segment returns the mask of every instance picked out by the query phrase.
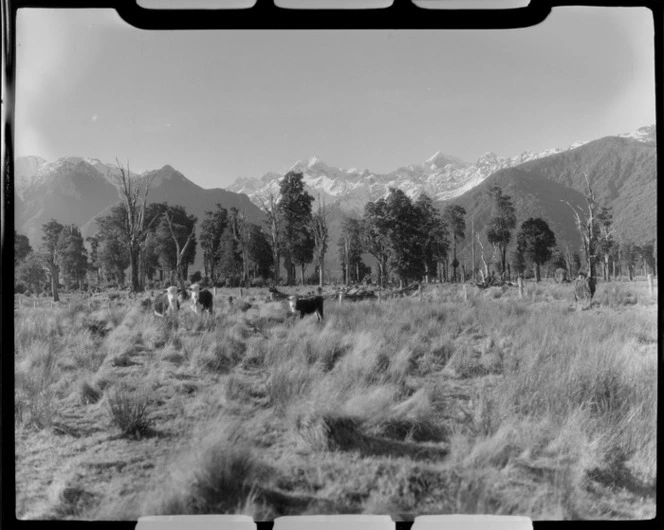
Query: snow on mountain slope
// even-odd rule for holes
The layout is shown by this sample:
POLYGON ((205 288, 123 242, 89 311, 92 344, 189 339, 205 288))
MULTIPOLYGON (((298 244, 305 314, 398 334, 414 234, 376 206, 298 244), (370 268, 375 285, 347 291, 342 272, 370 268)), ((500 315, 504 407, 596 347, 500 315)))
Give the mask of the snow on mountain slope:
MULTIPOLYGON (((361 212, 366 202, 376 200, 387 195, 390 187, 399 188, 413 198, 424 192, 436 201, 450 200, 463 194, 478 185, 496 171, 580 147, 589 142, 579 141, 564 149, 554 148, 535 153, 528 151, 509 158, 502 157, 492 152, 485 153, 473 164, 438 151, 424 162, 401 167, 387 174, 377 174, 368 170, 346 169, 329 166, 316 156, 295 162, 288 171, 302 172, 307 191, 315 197, 320 196, 326 203, 338 205, 342 210, 361 212)), ((247 194, 256 205, 269 190, 277 191, 283 175, 269 172, 260 179, 245 178, 237 179, 228 189, 235 192, 247 194)), ((634 132, 618 135, 645 142, 655 142, 655 125, 641 128, 634 132)))

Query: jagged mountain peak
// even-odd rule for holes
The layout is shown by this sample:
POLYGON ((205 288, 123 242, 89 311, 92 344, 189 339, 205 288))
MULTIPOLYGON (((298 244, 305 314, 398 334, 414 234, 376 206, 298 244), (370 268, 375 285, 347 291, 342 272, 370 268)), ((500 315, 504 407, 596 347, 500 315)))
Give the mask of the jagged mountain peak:
MULTIPOLYGON (((412 198, 424 192, 437 201, 449 200, 459 196, 478 185, 490 175, 497 171, 572 150, 585 145, 588 141, 579 141, 564 149, 556 147, 536 152, 528 150, 511 157, 503 157, 490 150, 482 154, 473 165, 439 150, 422 163, 403 166, 389 173, 379 174, 366 169, 361 172, 356 169, 342 169, 328 165, 317 156, 299 160, 288 170, 302 172, 309 192, 316 196, 321 195, 328 203, 333 202, 343 209, 356 210, 363 207, 364 203, 375 200, 386 195, 390 187, 400 188, 412 198)), ((255 202, 258 196, 276 188, 283 175, 272 172, 264 175, 259 179, 248 179, 236 180, 228 189, 236 192, 245 193, 255 202)), ((655 141, 655 125, 640 128, 636 132, 619 135, 644 142, 655 141)))

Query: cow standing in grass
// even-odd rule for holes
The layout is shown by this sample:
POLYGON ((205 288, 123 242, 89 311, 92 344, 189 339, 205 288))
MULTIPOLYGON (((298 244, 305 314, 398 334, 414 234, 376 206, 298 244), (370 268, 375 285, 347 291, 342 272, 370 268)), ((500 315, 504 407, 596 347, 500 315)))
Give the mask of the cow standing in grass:
POLYGON ((212 314, 213 306, 213 295, 209 290, 205 289, 201 290, 199 284, 193 284, 188 291, 192 309, 196 314, 207 311, 210 314, 212 314))
POLYGON ((181 290, 174 286, 170 286, 164 292, 159 294, 155 299, 153 306, 155 316, 163 317, 167 314, 174 315, 179 311, 180 303, 178 299, 178 295, 181 290))
POLYGON ((315 312, 318 321, 323 321, 323 296, 316 296, 308 298, 300 298, 297 296, 291 296, 289 299, 290 312, 295 313, 299 312, 301 320, 307 314, 314 314, 315 312))

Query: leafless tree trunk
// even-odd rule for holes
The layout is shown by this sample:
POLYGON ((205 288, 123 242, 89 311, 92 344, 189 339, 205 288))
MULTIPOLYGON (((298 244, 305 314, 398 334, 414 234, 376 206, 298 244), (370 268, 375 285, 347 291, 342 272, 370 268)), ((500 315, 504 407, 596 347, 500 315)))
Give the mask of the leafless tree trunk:
POLYGON ((243 268, 243 282, 245 287, 248 287, 248 280, 249 276, 248 267, 249 258, 248 254, 249 236, 249 224, 244 210, 238 210, 234 208, 231 208, 231 226, 234 238, 240 246, 242 256, 243 268))
POLYGON ((117 165, 120 172, 120 197, 125 209, 127 217, 126 230, 126 242, 129 250, 132 282, 131 288, 133 292, 139 292, 143 288, 139 272, 140 254, 150 225, 145 226, 145 211, 147 203, 147 197, 150 184, 150 180, 145 180, 142 185, 137 184, 131 176, 129 166, 125 169, 116 158, 117 165))
POLYGON ((475 249, 475 237, 474 222, 475 218, 473 216, 471 223, 471 248, 472 270, 472 278, 474 282, 476 278, 475 270, 476 268, 475 249))
POLYGON ((319 195, 318 200, 318 210, 312 215, 310 227, 314 238, 314 258, 318 265, 319 271, 319 285, 321 288, 324 284, 324 259, 327 248, 328 239, 327 214, 324 204, 322 204, 319 195))
MULTIPOLYGON (((587 273, 588 277, 596 277, 594 266, 594 261, 597 256, 597 238, 595 234, 595 226, 597 219, 598 205, 587 174, 584 174, 586 185, 586 192, 585 196, 586 204, 586 209, 582 210, 574 207, 568 202, 563 200, 572 210, 577 227, 582 239, 584 252, 586 260, 587 273)), ((606 230, 602 237, 609 238, 614 230, 606 230)))
POLYGON ((482 261, 484 270, 483 269, 484 277, 485 279, 489 277, 489 268, 484 256, 484 247, 482 243, 481 242, 479 233, 478 235, 477 233, 476 237, 481 250, 480 256, 482 261))
POLYGON ((165 212, 164 216, 166 220, 173 240, 176 247, 176 269, 180 284, 180 288, 184 290, 186 286, 185 283, 183 262, 183 258, 186 251, 195 234, 195 225, 194 225, 185 243, 181 248, 172 226, 172 220, 169 214, 165 212))
POLYGON ((281 215, 278 206, 279 194, 271 190, 262 197, 258 197, 262 210, 267 216, 268 233, 270 238, 272 252, 274 271, 274 279, 275 285, 278 285, 280 276, 280 242, 282 222, 281 221, 281 215))

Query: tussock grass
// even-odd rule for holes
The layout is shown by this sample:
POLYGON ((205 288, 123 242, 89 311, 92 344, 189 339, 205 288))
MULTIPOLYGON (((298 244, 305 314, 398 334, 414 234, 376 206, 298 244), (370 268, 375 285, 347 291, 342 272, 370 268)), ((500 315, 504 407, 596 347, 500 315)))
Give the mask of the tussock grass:
MULTIPOLYGON (((140 301, 113 302, 110 308, 86 309, 74 302, 50 309, 18 307, 15 331, 16 429, 27 443, 49 427, 62 434, 104 432, 110 415, 122 434, 137 441, 93 444, 96 455, 121 450, 129 468, 104 478, 126 475, 135 486, 137 513, 246 513, 267 519, 284 513, 387 512, 403 520, 422 513, 482 513, 525 514, 537 519, 648 517, 654 515, 656 447, 657 307, 644 282, 599 284, 592 308, 578 312, 571 298, 571 285, 527 282, 525 297, 519 300, 516 287, 486 291, 470 288, 464 301, 461 285, 427 286, 422 297, 325 304, 325 322, 291 317, 282 302, 263 302, 261 290, 245 292, 244 300, 223 301, 238 290, 221 291, 211 317, 185 313, 161 320, 140 309, 140 301), (169 436, 149 437, 155 422, 169 436), (239 304, 252 298, 251 305, 243 311, 239 304)), ((106 501, 80 476, 52 489, 53 516, 63 518, 99 513, 93 505, 106 501)), ((23 449, 16 462, 34 458, 23 449)), ((123 499, 116 485, 109 495, 123 499)))
POLYGON ((255 487, 261 480, 264 474, 259 463, 245 440, 242 439, 240 426, 236 423, 224 427, 209 434, 197 444, 195 450, 186 454, 172 464, 167 481, 167 488, 157 484, 144 503, 142 513, 152 515, 191 514, 254 513, 257 496, 255 487))
POLYGON ((79 389, 80 399, 83 404, 93 404, 97 402, 101 399, 103 395, 103 391, 92 383, 86 379, 85 379, 80 382, 79 389))
POLYGON ((121 384, 115 386, 108 391, 107 402, 112 421, 120 430, 123 436, 139 438, 148 434, 151 432, 152 422, 150 418, 150 408, 149 395, 148 391, 143 388, 132 388, 126 384, 121 384))

